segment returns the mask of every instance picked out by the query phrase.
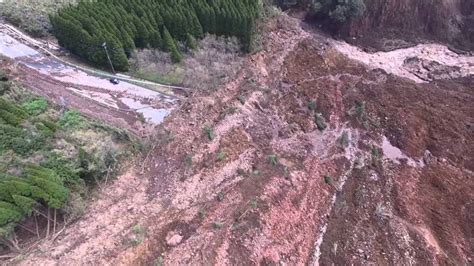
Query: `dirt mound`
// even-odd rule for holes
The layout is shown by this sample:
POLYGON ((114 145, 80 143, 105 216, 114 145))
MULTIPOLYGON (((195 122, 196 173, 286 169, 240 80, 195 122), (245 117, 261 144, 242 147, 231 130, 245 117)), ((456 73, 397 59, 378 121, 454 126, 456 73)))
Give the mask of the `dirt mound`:
MULTIPOLYGON (((97 234, 84 233, 85 239, 54 253, 45 253, 26 260, 26 264, 40 264, 45 261, 63 264, 77 259, 76 263, 147 265, 155 263, 200 265, 205 264, 386 264, 437 263, 468 264, 473 251, 471 227, 474 195, 473 170, 473 79, 469 78, 418 83, 392 75, 378 69, 371 70, 361 63, 351 60, 329 45, 326 38, 303 31, 298 22, 283 15, 268 23, 262 51, 249 57, 243 69, 223 88, 209 95, 197 95, 186 102, 168 118, 156 135, 155 148, 145 160, 145 175, 149 178, 138 186, 141 217, 134 216, 145 229, 131 228, 133 216, 118 217, 119 228, 107 219, 103 231, 96 229, 97 234), (103 244, 103 235, 112 237, 103 244), (138 241, 119 241, 132 238, 138 241)), ((126 211, 128 204, 135 206, 133 192, 128 192, 119 208, 126 211)), ((55 245, 60 246, 71 242, 72 236, 68 234, 55 245)), ((96 211, 98 220, 108 216, 96 211)), ((115 205, 105 205, 104 211, 115 205)))

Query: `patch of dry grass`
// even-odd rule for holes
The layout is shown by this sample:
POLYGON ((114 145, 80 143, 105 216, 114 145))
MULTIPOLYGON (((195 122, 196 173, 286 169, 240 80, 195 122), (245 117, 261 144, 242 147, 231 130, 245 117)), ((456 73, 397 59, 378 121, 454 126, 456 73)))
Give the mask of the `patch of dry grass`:
POLYGON ((61 7, 68 4, 77 2, 75 0, 4 0, 0 2, 0 16, 12 24, 21 28, 35 37, 43 37, 47 36, 50 26, 48 15, 49 14, 56 11, 61 7))
POLYGON ((181 64, 173 64, 168 54, 160 51, 146 49, 135 52, 131 59, 132 70, 130 74, 142 78, 149 80, 172 85, 180 85, 196 89, 209 90, 213 90, 220 86, 226 77, 232 76, 239 68, 243 61, 240 50, 240 44, 236 38, 231 38, 217 37, 213 35, 207 35, 203 40, 199 41, 198 49, 187 54, 181 64))

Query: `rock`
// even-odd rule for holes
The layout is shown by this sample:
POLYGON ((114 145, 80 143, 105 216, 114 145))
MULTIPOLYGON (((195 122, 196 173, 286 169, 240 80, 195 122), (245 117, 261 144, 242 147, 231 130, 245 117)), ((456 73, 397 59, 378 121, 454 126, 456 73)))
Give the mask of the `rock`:
POLYGON ((172 232, 170 232, 166 238, 166 242, 168 246, 173 247, 174 247, 180 244, 183 239, 183 236, 179 235, 181 234, 176 234, 172 232))

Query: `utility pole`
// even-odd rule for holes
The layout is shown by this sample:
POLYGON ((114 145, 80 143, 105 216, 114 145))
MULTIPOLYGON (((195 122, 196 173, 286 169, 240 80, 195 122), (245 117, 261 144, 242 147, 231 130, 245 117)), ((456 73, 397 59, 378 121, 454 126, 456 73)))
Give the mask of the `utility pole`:
POLYGON ((106 53, 107 57, 108 60, 113 73, 113 74, 117 74, 116 73, 111 60, 109 55, 106 42, 105 41, 102 45, 102 46, 104 49, 106 53))

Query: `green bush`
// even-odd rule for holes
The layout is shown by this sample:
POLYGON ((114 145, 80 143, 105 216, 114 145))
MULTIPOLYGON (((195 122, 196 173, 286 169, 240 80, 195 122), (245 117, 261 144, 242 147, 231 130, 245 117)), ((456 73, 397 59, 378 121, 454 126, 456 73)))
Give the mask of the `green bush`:
POLYGON ((46 138, 49 138, 54 136, 54 132, 49 128, 42 123, 43 122, 39 122, 35 124, 36 129, 46 138))
POLYGON ((35 116, 45 112, 48 107, 48 102, 43 98, 36 98, 27 102, 22 105, 23 109, 25 109, 27 113, 31 115, 35 115, 35 116))
POLYGON ((0 118, 8 124, 13 126, 17 126, 21 124, 22 120, 21 118, 9 112, 4 110, 0 110, 0 118))
POLYGON ((3 110, 10 113, 14 115, 20 119, 25 119, 29 117, 28 113, 11 102, 1 97, 0 98, 0 110, 3 110))
POLYGON ((8 77, 7 76, 4 72, 0 70, 0 82, 4 82, 8 81, 8 77))
POLYGON ((54 170, 57 174, 59 176, 68 183, 77 183, 79 179, 79 170, 76 162, 73 160, 61 157, 61 156, 53 152, 49 157, 42 165, 43 167, 48 168, 54 170))
POLYGON ((315 117, 315 121, 317 126, 320 131, 324 131, 327 127, 327 126, 326 122, 324 118, 321 114, 317 114, 315 117))
POLYGON ((82 128, 85 124, 85 119, 81 116, 79 112, 74 110, 70 110, 65 113, 64 114, 59 121, 59 126, 64 129, 77 129, 82 128))
POLYGON ((207 126, 204 128, 204 132, 206 136, 207 136, 210 141, 214 140, 215 136, 215 132, 214 131, 211 127, 207 126))
POLYGON ((366 10, 366 6, 363 0, 311 0, 312 12, 320 16, 328 18, 334 22, 341 24, 353 19, 360 17, 364 14, 366 10))
POLYGON ((268 158, 270 164, 274 166, 276 166, 277 165, 279 160, 278 161, 278 156, 275 154, 271 155, 268 158))

